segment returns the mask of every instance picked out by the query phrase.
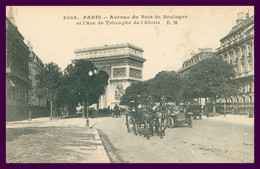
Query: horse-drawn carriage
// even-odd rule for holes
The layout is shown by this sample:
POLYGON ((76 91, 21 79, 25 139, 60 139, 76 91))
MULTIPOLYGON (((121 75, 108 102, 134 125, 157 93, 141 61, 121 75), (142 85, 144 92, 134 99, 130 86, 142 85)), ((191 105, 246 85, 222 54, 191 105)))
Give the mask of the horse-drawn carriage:
MULTIPOLYGON (((156 118, 156 114, 153 110, 148 108, 146 105, 138 104, 137 105, 133 102, 132 103, 131 101, 130 110, 126 115, 126 123, 128 132, 131 132, 132 129, 137 136, 138 132, 141 136, 141 133, 137 131, 140 130, 143 128, 143 133, 145 138, 150 139, 150 134, 153 135, 154 135, 154 130, 156 118)), ((157 131, 159 130, 157 129, 156 129, 157 131)), ((157 128, 159 128, 158 126, 157 128)))
POLYGON ((157 105, 150 100, 149 101, 149 97, 147 103, 142 103, 139 101, 132 101, 130 104, 130 109, 129 113, 126 114, 126 123, 128 132, 135 131, 133 132, 137 135, 139 133, 138 129, 141 130, 142 128, 145 138, 149 139, 151 134, 153 137, 154 133, 155 133, 161 137, 159 138, 163 138, 164 135, 165 137, 165 131, 167 127, 171 128, 183 125, 187 125, 192 128, 192 118, 191 120, 192 113, 186 111, 180 107, 168 104, 166 104, 166 102, 163 98, 159 105, 157 105))
POLYGON ((194 107, 188 107, 188 112, 184 106, 178 106, 167 104, 165 99, 162 99, 161 104, 157 105, 153 102, 151 98, 148 97, 146 102, 144 103, 139 100, 130 102, 130 110, 126 115, 126 119, 127 131, 130 133, 132 130, 136 135, 141 134, 140 130, 142 129, 144 135, 148 140, 151 134, 153 136, 155 132, 161 139, 165 135, 165 131, 167 127, 171 128, 181 126, 185 126, 192 127, 192 117, 195 111, 190 109, 194 107))

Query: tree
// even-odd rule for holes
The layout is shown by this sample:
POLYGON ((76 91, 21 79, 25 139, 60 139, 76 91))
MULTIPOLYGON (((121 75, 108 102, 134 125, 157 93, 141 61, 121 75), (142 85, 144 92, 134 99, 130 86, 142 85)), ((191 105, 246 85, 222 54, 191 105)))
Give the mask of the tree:
POLYGON ((134 82, 127 88, 126 88, 125 92, 121 99, 120 104, 123 105, 128 105, 128 106, 130 105, 130 101, 132 101, 136 99, 138 94, 139 95, 140 95, 142 99, 146 94, 147 84, 147 82, 134 82))
POLYGON ((183 94, 182 85, 183 82, 181 76, 179 75, 174 71, 163 71, 161 72, 160 72, 152 79, 147 82, 148 83, 147 88, 148 86, 148 92, 155 100, 156 101, 160 101, 162 96, 166 97, 167 100, 173 102, 180 102, 182 99, 182 92, 183 94))
POLYGON ((107 73, 101 70, 96 73, 96 69, 92 63, 86 60, 80 60, 71 64, 66 67, 64 75, 63 86, 65 93, 68 92, 69 96, 66 102, 72 106, 76 106, 76 104, 83 101, 89 103, 90 105, 98 102, 99 98, 103 93, 104 95, 105 88, 108 84, 108 79, 109 77, 107 73), (92 72, 92 74, 88 73, 92 72))
POLYGON ((35 78, 39 81, 36 88, 37 92, 38 95, 44 98, 49 101, 50 101, 50 119, 52 119, 53 114, 53 103, 57 98, 58 91, 60 87, 61 77, 62 79, 62 73, 59 67, 54 63, 52 62, 48 64, 45 64, 43 70, 38 74, 37 74, 35 78))
POLYGON ((131 100, 135 100, 138 93, 141 97, 141 99, 145 101, 148 96, 152 96, 154 100, 155 101, 159 102, 160 101, 162 96, 166 97, 168 101, 172 102, 176 101, 178 102, 182 100, 182 92, 183 94, 182 87, 182 78, 174 71, 162 71, 157 74, 154 78, 147 81, 143 82, 132 83, 126 90, 125 94, 122 96, 120 105, 121 104, 126 105, 128 105, 131 100))
MULTIPOLYGON (((184 85, 185 91, 184 95, 187 100, 194 98, 201 98, 212 97, 215 103, 216 98, 227 98, 233 95, 238 94, 239 86, 237 81, 235 78, 236 75, 233 67, 234 66, 219 58, 213 57, 215 58, 211 58, 205 59, 190 68, 190 71, 184 77, 184 85)), ((213 107, 213 111, 215 114, 215 107, 213 107)))

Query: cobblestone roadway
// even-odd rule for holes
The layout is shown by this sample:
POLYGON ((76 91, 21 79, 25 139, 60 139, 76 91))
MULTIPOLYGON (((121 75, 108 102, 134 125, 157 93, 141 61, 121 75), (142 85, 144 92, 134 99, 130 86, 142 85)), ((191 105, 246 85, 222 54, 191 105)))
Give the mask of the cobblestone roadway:
POLYGON ((254 130, 253 119, 249 119, 246 117, 239 118, 233 117, 234 122, 231 118, 223 118, 223 120, 219 117, 203 118, 203 120, 194 120, 193 127, 194 128, 182 127, 166 130, 166 136, 162 139, 156 136, 151 137, 150 141, 142 136, 137 136, 132 133, 127 132, 125 124, 125 115, 120 118, 115 118, 107 117, 103 118, 91 119, 92 124, 97 123, 94 127, 99 129, 102 138, 109 155, 112 162, 118 162, 125 163, 123 162, 138 163, 249 163, 254 162, 254 130), (237 120, 242 120, 240 124, 237 120))

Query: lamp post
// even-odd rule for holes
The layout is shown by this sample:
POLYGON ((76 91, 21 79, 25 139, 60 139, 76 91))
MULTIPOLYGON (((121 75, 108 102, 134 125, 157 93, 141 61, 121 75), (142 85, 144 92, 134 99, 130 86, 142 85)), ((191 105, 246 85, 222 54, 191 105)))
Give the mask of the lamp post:
MULTIPOLYGON (((89 128, 89 91, 87 94, 87 108, 86 123, 86 127, 89 128)), ((88 73, 89 77, 91 77, 95 74, 97 74, 97 70, 96 67, 93 71, 89 71, 88 73)))
POLYGON ((82 96, 80 92, 79 93, 81 99, 82 101, 83 100, 83 102, 82 105, 83 103, 82 108, 83 106, 82 111, 82 118, 85 118, 85 105, 84 100, 82 98, 82 96))

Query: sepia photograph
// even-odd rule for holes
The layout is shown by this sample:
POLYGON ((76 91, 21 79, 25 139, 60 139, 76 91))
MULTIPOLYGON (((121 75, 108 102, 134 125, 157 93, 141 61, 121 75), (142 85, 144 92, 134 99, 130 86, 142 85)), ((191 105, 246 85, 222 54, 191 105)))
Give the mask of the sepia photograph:
POLYGON ((255 163, 254 104, 254 6, 6 6, 6 146, 6 163, 183 163, 255 163))

